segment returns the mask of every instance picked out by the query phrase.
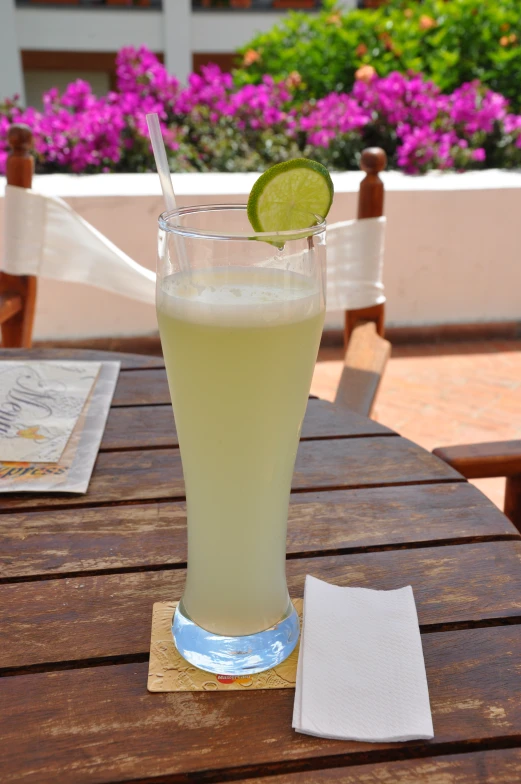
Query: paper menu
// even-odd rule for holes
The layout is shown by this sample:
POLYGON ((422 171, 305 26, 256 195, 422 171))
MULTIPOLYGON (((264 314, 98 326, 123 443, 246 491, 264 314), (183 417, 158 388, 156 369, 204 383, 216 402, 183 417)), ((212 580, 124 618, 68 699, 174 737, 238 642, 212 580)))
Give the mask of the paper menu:
POLYGON ((48 362, 3 360, 0 364, 0 460, 9 462, 56 463, 60 460, 100 371, 101 363, 68 361, 48 362))
POLYGON ((34 492, 39 493, 53 492, 62 493, 83 493, 87 491, 106 423, 120 368, 120 362, 103 361, 94 387, 78 420, 61 458, 58 463, 18 462, 0 461, 0 493, 34 492))

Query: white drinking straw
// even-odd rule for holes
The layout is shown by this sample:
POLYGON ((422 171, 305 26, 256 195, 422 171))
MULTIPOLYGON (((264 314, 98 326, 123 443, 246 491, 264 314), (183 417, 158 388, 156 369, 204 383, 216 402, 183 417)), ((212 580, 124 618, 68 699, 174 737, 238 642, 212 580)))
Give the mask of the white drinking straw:
POLYGON ((169 169, 164 142, 157 113, 150 113, 146 115, 153 152, 167 211, 169 212, 177 208, 175 195, 169 169))
MULTIPOLYGON (((166 151, 157 113, 148 113, 146 117, 148 127, 155 161, 158 174, 167 211, 170 212, 177 208, 176 200, 168 163, 166 155, 166 151)), ((179 262, 181 270, 188 271, 189 267, 186 255, 186 251, 184 243, 177 234, 174 238, 179 262)))

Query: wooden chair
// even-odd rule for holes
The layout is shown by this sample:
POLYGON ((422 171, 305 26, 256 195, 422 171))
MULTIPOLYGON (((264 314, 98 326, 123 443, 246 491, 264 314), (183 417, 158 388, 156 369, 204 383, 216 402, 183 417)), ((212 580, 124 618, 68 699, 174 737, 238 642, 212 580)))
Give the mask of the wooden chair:
MULTIPOLYGON (((36 301, 37 279, 32 276, 15 276, 0 272, 0 320, 3 348, 31 348, 32 333, 36 301)), ((31 153, 32 143, 32 133, 26 125, 12 125, 7 136, 11 150, 7 160, 6 171, 7 184, 25 188, 31 188, 34 165, 34 161, 31 153)))
MULTIPOLYGON (((346 311, 344 334, 346 350, 344 368, 335 401, 365 415, 369 415, 390 353, 390 344, 383 339, 384 323, 384 303, 367 308, 346 311)), ((36 301, 37 279, 33 276, 18 276, 0 273, 0 321, 2 333, 2 347, 7 348, 30 348, 36 301)), ((375 218, 383 215, 384 188, 378 173, 386 167, 386 157, 384 151, 378 148, 369 148, 362 153, 361 168, 367 173, 360 186, 358 209, 358 219, 375 218)), ((9 129, 8 139, 11 150, 7 162, 7 184, 24 188, 31 188, 34 163, 31 153, 32 137, 30 129, 23 125, 14 125, 9 129)))
POLYGON ((511 440, 513 441, 491 442, 438 448, 433 450, 434 454, 450 465, 468 479, 500 477, 506 477, 506 483, 504 505, 504 513, 521 532, 521 440, 511 440))
MULTIPOLYGON (((334 402, 351 409, 365 416, 370 416, 384 371, 391 352, 391 345, 384 337, 384 325, 385 305, 382 303, 366 308, 345 311, 344 338, 345 357, 343 370, 334 402)), ((368 148, 361 154, 361 169, 367 173, 360 185, 357 219, 380 218, 384 213, 384 187, 379 175, 386 167, 386 154, 381 148, 368 148)))

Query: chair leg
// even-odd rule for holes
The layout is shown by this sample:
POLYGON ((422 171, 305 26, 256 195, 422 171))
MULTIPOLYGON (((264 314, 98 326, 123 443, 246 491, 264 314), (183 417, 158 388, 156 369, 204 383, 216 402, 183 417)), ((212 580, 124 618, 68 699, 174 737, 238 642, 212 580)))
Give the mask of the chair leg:
POLYGON ((519 531, 521 531, 521 474, 507 477, 506 482, 504 508, 505 515, 509 518, 519 531))
POLYGON ((33 325, 35 311, 37 287, 37 278, 32 276, 23 276, 19 277, 7 275, 2 272, 0 280, 0 288, 8 290, 12 289, 22 297, 22 309, 6 321, 1 324, 2 348, 31 348, 33 325))

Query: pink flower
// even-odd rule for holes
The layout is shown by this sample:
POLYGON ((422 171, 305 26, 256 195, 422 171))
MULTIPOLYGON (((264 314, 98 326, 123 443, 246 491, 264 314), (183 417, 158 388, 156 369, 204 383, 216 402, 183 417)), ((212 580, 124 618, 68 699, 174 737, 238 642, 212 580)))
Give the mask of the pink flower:
POLYGON ((300 121, 300 129, 308 132, 308 139, 311 144, 323 147, 327 147, 332 140, 339 134, 346 134, 364 127, 370 121, 370 114, 362 109, 357 101, 346 94, 332 93, 324 98, 317 101, 316 106, 308 114, 303 116, 300 121))

